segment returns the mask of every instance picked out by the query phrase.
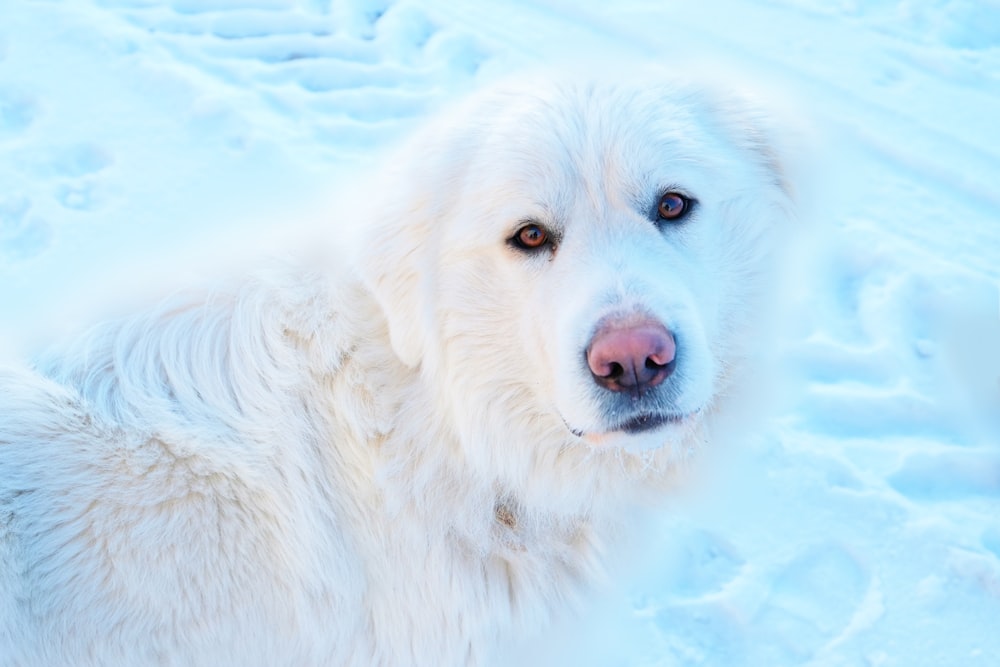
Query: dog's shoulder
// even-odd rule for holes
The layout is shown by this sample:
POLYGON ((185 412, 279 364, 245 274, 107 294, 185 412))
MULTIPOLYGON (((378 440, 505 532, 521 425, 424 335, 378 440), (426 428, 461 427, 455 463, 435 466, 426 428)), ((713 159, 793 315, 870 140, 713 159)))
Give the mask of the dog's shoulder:
POLYGON ((197 441, 262 439, 267 428, 281 428, 291 401, 314 385, 335 379, 363 337, 371 338, 369 305, 360 290, 343 277, 278 267, 216 288, 174 296, 135 314, 105 322, 41 353, 32 364, 0 369, 0 439, 54 440, 66 433, 85 431, 76 422, 85 419, 89 429, 120 430, 151 437, 169 433, 179 440, 197 441))

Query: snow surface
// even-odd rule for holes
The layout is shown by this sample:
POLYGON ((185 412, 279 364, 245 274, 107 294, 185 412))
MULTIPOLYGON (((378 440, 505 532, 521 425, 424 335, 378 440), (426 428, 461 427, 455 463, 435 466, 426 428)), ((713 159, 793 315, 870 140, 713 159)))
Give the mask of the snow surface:
POLYGON ((792 301, 781 349, 796 378, 776 401, 778 416, 713 455, 703 486, 654 522, 646 549, 588 614, 568 621, 523 653, 545 665, 854 665, 863 666, 1000 665, 1000 6, 997 0, 773 0, 757 2, 502 0, 486 3, 422 0, 0 0, 0 332, 7 353, 22 354, 107 308, 121 307, 163 280, 194 280, 245 240, 288 228, 318 197, 328 197, 422 116, 483 79, 577 51, 637 54, 677 63, 714 62, 746 72, 789 94, 818 139, 804 157, 817 171, 818 206, 803 221, 818 248, 789 290, 792 301))

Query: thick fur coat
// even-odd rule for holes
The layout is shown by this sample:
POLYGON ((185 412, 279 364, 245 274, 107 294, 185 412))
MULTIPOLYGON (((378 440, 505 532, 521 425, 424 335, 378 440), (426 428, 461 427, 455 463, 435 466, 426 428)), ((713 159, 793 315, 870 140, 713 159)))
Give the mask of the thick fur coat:
POLYGON ((24 368, 0 371, 0 665, 478 665, 490 662, 498 644, 527 633, 564 608, 599 574, 607 542, 631 506, 663 491, 688 453, 700 444, 746 348, 773 237, 788 218, 788 194, 762 118, 736 98, 648 73, 631 83, 560 77, 504 84, 479 94, 422 131, 375 181, 365 214, 338 224, 361 228, 359 249, 350 262, 302 263, 241 280, 233 289, 168 303, 140 316, 104 326, 24 368), (622 357, 636 360, 634 381, 621 377, 622 357))

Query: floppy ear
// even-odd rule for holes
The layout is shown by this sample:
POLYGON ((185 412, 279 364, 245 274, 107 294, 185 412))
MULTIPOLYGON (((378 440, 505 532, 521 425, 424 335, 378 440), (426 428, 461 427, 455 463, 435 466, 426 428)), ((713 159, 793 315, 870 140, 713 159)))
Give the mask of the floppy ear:
POLYGON ((391 206, 386 220, 370 229, 360 256, 359 267, 363 282, 373 295, 386 318, 392 349, 403 363, 414 368, 422 361, 426 342, 433 327, 433 297, 436 271, 433 254, 437 252, 430 234, 432 230, 427 214, 426 202, 414 202, 408 206, 391 206))
POLYGON ((473 97, 421 129, 390 158, 388 171, 382 173, 376 184, 377 190, 369 191, 364 199, 368 211, 374 210, 373 224, 366 230, 359 269, 363 282, 374 296, 386 317, 392 349, 407 366, 415 367, 426 358, 427 344, 438 325, 435 311, 441 241, 450 222, 461 222, 456 217, 465 184, 468 161, 485 130, 468 120, 484 115, 476 110, 482 104, 473 97))
POLYGON ((725 114, 720 123, 727 126, 733 140, 752 155, 755 161, 765 169, 774 183, 790 203, 798 199, 797 189, 806 148, 811 142, 806 125, 800 117, 792 113, 792 102, 785 100, 776 92, 769 92, 766 104, 762 99, 762 93, 739 90, 729 90, 717 97, 712 108, 725 114))
POLYGON ((365 230, 358 268, 364 284, 374 296, 386 319, 392 348, 402 362, 411 367, 419 365, 427 353, 427 344, 437 327, 435 297, 439 275, 440 240, 453 216, 463 186, 467 157, 471 152, 467 131, 451 117, 443 116, 435 122, 426 126, 390 157, 389 166, 374 183, 376 189, 367 191, 363 198, 371 225, 365 230))

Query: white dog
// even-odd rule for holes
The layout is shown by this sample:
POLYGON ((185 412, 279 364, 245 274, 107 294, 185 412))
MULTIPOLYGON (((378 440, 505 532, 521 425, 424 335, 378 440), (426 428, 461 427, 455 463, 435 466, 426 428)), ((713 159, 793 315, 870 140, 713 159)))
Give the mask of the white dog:
POLYGON ((499 643, 534 629, 574 597, 598 571, 609 532, 635 502, 663 490, 686 453, 699 444, 748 342, 772 238, 789 218, 789 198, 764 122, 741 101, 650 73, 630 83, 564 77, 503 85, 481 94, 419 135, 377 183, 356 261, 343 268, 285 270, 196 302, 166 304, 154 313, 108 326, 26 370, 0 372, 0 665, 461 665, 489 663, 499 643))

